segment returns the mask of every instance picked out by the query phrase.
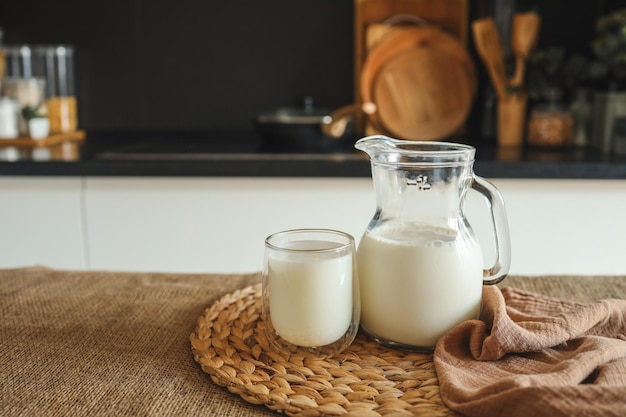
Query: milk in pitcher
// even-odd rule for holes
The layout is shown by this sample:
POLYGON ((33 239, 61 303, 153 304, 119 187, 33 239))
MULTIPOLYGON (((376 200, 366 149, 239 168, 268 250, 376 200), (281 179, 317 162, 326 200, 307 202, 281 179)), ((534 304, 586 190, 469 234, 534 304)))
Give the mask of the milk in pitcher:
POLYGON ((367 332, 388 343, 417 347, 432 348, 445 332, 465 320, 477 318, 480 312, 483 280, 482 252, 475 239, 460 239, 458 230, 416 223, 392 222, 367 231, 360 242, 357 255, 361 289, 361 325, 367 332))

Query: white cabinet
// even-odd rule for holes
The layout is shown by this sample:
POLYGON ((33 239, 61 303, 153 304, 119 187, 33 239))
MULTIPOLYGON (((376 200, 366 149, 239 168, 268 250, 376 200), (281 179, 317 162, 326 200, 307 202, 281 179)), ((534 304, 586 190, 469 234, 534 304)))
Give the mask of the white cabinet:
POLYGON ((61 269, 83 269, 87 266, 82 227, 81 188, 82 179, 78 177, 57 177, 53 178, 31 177, 1 177, 0 185, 0 268, 34 265, 44 265, 61 269))
POLYGON ((366 179, 248 178, 87 178, 85 196, 91 267, 97 269, 203 272, 244 272, 261 270, 263 260, 264 240, 271 233, 290 228, 315 227, 336 228, 355 234, 362 233, 375 208, 371 181, 366 179))
MULTIPOLYGON (((375 210, 375 197, 370 178, 87 178, 86 183, 86 205, 91 267, 97 269, 111 269, 204 272, 236 272, 257 271, 262 267, 264 238, 271 233, 289 228, 318 227, 336 228, 352 234, 358 241, 375 210)), ((532 180, 498 179, 493 181, 505 197, 511 232, 512 254, 512 274, 626 274, 626 180, 532 180)), ((493 242, 487 208, 481 196, 470 191, 467 201, 467 215, 483 245, 486 264, 493 260, 493 242)))
MULTIPOLYGON (((512 273, 536 275, 559 274, 604 275, 626 275, 626 180, 526 180, 498 179, 492 181, 500 190, 505 198, 511 234, 512 254, 512 273)), ((483 213, 470 217, 478 212, 473 204, 467 211, 477 233, 482 234, 484 242, 489 242, 486 231, 490 227, 487 220, 482 217, 483 213)), ((475 203, 475 195, 468 199, 468 204, 475 203)))
MULTIPOLYGON (((81 268, 138 271, 231 273, 257 271, 262 267, 265 236, 289 228, 320 227, 339 229, 351 234, 358 240, 375 211, 375 196, 370 178, 268 178, 172 177, 164 178, 146 177, 30 178, 7 177, 0 180, 0 220, 3 234, 0 240, 0 267, 41 264, 59 268, 81 268)), ((511 232, 513 274, 619 274, 626 275, 626 180, 535 180, 495 179, 494 183, 502 192, 506 202, 511 232)), ((466 204, 468 217, 481 241, 487 264, 493 259, 491 227, 485 202, 477 193, 470 192, 466 204)))

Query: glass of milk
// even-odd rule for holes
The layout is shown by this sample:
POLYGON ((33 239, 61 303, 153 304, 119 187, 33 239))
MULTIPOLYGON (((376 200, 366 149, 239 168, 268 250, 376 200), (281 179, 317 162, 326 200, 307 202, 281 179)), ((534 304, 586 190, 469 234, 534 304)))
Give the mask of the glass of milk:
POLYGON ((354 237, 339 231, 323 229, 298 229, 279 232, 268 237, 265 242, 265 259, 263 271, 263 316, 267 337, 271 346, 283 352, 293 352, 300 349, 322 356, 331 356, 340 352, 350 345, 356 336, 359 326, 360 308, 354 237))

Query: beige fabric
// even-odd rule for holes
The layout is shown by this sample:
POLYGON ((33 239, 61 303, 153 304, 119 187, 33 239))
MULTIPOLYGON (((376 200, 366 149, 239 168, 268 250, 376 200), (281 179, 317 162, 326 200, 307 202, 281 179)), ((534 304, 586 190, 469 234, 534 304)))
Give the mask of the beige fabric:
POLYGON ((601 417, 626 415, 626 300, 617 299, 598 301, 586 305, 547 297, 513 288, 484 287, 481 320, 467 321, 446 334, 438 343, 434 358, 443 401, 451 408, 468 416, 484 417, 505 415, 513 417, 535 416, 564 417, 580 415, 601 417))
MULTIPOLYGON (((189 340, 197 319, 217 298, 236 289, 259 282, 258 275, 177 274, 65 271, 37 268, 0 270, 0 416, 259 416, 274 416, 278 414, 262 406, 251 405, 213 383, 193 360, 189 340)), ((508 278, 506 284, 571 300, 586 301, 610 297, 626 298, 626 277, 550 277, 545 279, 527 278, 508 278)))
POLYGON ((145 274, 97 272, 67 272, 36 268, 0 271, 0 412, 0 416, 239 416, 276 416, 273 412, 261 406, 250 405, 212 382, 194 362, 189 343, 189 336, 203 310, 221 295, 258 281, 255 276, 145 274))

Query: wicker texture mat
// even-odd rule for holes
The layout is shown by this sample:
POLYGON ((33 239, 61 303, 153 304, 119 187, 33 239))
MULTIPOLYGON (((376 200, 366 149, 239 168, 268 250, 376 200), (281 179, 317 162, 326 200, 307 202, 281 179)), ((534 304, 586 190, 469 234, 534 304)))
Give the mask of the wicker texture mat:
POLYGON ((388 349, 370 340, 360 333, 352 344, 345 352, 329 359, 320 359, 303 350, 289 355, 277 352, 269 347, 261 317, 261 287, 258 283, 226 295, 210 306, 198 320, 197 327, 190 337, 194 358, 215 383, 253 404, 260 404, 291 416, 327 416, 340 415, 348 417, 409 416, 458 416, 442 404, 431 354, 411 353, 388 349))

